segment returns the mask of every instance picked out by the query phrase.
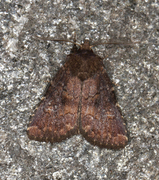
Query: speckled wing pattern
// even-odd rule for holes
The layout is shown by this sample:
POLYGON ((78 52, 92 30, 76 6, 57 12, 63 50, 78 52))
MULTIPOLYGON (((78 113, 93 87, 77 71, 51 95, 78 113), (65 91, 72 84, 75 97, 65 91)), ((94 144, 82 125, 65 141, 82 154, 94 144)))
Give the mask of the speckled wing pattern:
POLYGON ((101 68, 101 71, 97 73, 92 77, 91 78, 84 81, 82 90, 81 111, 81 117, 80 130, 82 135, 91 143, 98 146, 113 149, 119 149, 125 147, 126 144, 128 139, 127 139, 125 126, 120 113, 117 106, 116 105, 116 101, 115 96, 111 82, 105 71, 105 69, 101 68))
POLYGON ((57 74, 51 82, 49 87, 44 97, 35 112, 27 129, 28 137, 33 140, 49 142, 53 143, 58 142, 79 133, 83 135, 91 144, 111 149, 117 149, 124 148, 128 141, 125 125, 118 107, 116 104, 116 99, 112 84, 106 72, 101 58, 93 53, 89 45, 89 41, 85 41, 78 50, 75 44, 71 51, 70 55, 68 55, 65 65, 59 70, 57 74))
POLYGON ((77 134, 78 128, 77 120, 78 118, 78 107, 81 90, 81 84, 80 80, 76 77, 70 77, 70 72, 68 68, 67 67, 67 62, 59 71, 51 83, 46 93, 40 104, 37 108, 34 115, 31 117, 31 121, 27 130, 28 136, 29 138, 33 140, 49 142, 53 143, 54 142, 58 142, 67 138, 73 135, 77 134))

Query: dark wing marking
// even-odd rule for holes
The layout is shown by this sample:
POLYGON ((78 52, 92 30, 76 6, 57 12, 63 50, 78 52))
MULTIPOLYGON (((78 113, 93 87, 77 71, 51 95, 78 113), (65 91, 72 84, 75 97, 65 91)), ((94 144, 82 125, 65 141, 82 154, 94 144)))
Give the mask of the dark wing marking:
POLYGON ((80 131, 83 136, 91 143, 94 145, 97 145, 101 147, 104 147, 112 149, 117 149, 125 147, 127 143, 128 139, 126 135, 126 131, 121 114, 120 113, 117 106, 116 107, 116 102, 115 95, 113 91, 112 84, 106 72, 102 66, 101 71, 102 72, 97 72, 94 76, 88 79, 83 82, 82 90, 81 109, 81 114, 80 131))

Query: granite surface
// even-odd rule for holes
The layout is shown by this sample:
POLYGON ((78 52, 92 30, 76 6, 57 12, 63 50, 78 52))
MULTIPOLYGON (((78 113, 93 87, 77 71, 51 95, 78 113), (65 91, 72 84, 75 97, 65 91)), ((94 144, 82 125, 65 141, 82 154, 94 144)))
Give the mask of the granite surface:
POLYGON ((97 1, 89 0, 85 2, 84 0, 77 1, 63 0, 50 1, 7 0, 0 2, 0 35, 1 39, 0 46, 0 155, 0 180, 24 179, 61 180, 83 180, 87 179, 94 180, 134 180, 138 179, 143 180, 159 180, 159 13, 159 5, 157 1, 145 1, 137 0, 121 1, 117 0, 97 1), (68 39, 72 40, 75 32, 77 41, 80 43, 87 37, 91 42, 99 42, 101 43, 110 41, 121 42, 121 45, 99 45, 93 48, 97 55, 102 56, 107 71, 111 79, 116 84, 115 89, 118 100, 123 116, 127 123, 127 127, 129 134, 129 143, 124 149, 117 151, 105 149, 90 145, 82 136, 78 135, 62 142, 51 145, 50 143, 32 141, 28 139, 26 131, 30 116, 33 112, 34 108, 38 103, 42 97, 49 80, 53 77, 65 61, 66 55, 69 54, 72 44, 63 42, 62 43, 40 40, 34 36, 49 37, 60 39, 68 39), (129 41, 133 45, 127 45, 129 41))

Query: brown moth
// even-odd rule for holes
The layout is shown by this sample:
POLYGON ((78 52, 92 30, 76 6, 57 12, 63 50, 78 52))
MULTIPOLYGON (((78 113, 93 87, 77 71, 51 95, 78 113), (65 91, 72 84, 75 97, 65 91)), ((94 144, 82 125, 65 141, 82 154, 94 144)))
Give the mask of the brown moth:
POLYGON ((111 149, 117 149, 124 148, 128 141, 126 128, 119 110, 117 106, 116 98, 114 93, 113 86, 105 70, 102 58, 95 54, 92 50, 88 40, 85 40, 84 44, 80 45, 79 49, 75 42, 70 54, 67 57, 65 64, 60 68, 58 72, 52 80, 48 88, 44 97, 41 101, 32 118, 27 130, 28 137, 32 140, 49 142, 53 143, 58 142, 77 134, 82 134, 87 141, 94 145, 111 149))

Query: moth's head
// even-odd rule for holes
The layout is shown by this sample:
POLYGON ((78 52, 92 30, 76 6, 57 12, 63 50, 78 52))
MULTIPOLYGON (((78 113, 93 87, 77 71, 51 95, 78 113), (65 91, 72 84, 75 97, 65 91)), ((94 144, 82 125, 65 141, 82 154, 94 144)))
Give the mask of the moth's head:
POLYGON ((81 44, 81 49, 84 50, 82 49, 87 50, 91 50, 91 48, 89 40, 85 40, 83 44, 81 44))

